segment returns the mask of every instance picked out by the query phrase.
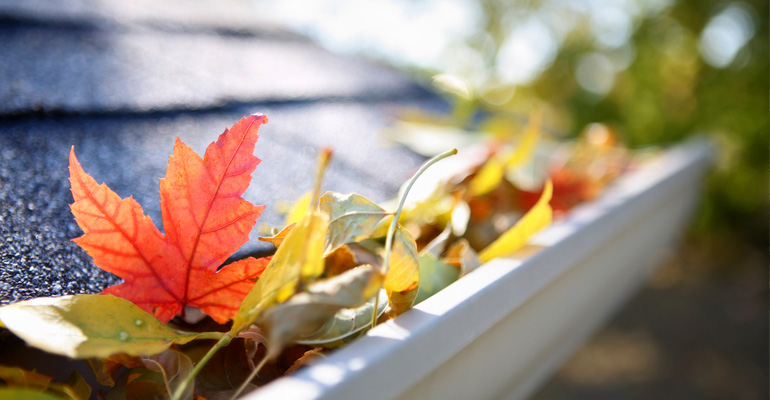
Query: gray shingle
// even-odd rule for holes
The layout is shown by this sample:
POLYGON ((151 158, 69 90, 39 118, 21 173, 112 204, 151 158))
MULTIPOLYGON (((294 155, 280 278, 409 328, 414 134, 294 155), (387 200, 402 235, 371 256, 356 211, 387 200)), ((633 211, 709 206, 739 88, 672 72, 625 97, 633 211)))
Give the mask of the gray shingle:
MULTIPOLYGON (((262 160, 244 197, 253 203, 268 205, 256 227, 282 227, 283 217, 276 211, 311 188, 315 172, 317 150, 326 145, 335 148, 335 158, 325 178, 324 189, 345 192, 355 191, 376 201, 388 200, 423 160, 402 147, 383 147, 378 131, 389 123, 394 105, 444 106, 412 81, 389 69, 356 59, 332 54, 307 41, 273 27, 255 26, 260 16, 243 11, 242 4, 219 9, 209 0, 198 0, 199 8, 173 9, 180 2, 120 2, 112 0, 31 0, 27 2, 0 2, 0 137, 0 304, 41 296, 97 292, 120 280, 92 265, 90 257, 70 240, 82 234, 67 206, 71 203, 66 156, 73 145, 84 168, 99 182, 105 182, 122 197, 133 196, 161 229, 158 186, 177 135, 200 154, 223 130, 245 115, 261 111, 269 116, 255 153, 262 160)), ((260 229, 253 230, 250 240, 234 257, 266 252, 271 246, 256 240, 260 229)))
POLYGON ((177 135, 200 154, 226 128, 248 113, 263 112, 269 116, 270 122, 262 127, 255 154, 262 160, 244 197, 255 204, 267 204, 266 210, 260 218, 249 242, 235 256, 240 257, 269 250, 270 246, 257 240, 259 228, 282 227, 283 218, 277 211, 281 204, 288 204, 313 187, 317 149, 328 145, 335 149, 334 159, 324 181, 324 190, 359 193, 377 201, 389 199, 422 162, 422 158, 400 147, 382 147, 378 132, 388 121, 393 103, 326 102, 297 105, 245 108, 217 112, 85 117, 23 118, 0 123, 0 263, 0 304, 38 296, 96 292, 118 280, 92 265, 89 257, 70 240, 82 234, 67 206, 72 200, 68 182, 67 157, 70 147, 75 145, 76 153, 85 170, 99 182, 105 182, 122 197, 133 196, 160 229, 158 181, 165 173, 165 167, 177 135))
POLYGON ((243 102, 273 102, 337 98, 394 97, 422 92, 417 85, 388 69, 350 58, 336 56, 306 41, 278 41, 262 38, 221 36, 197 33, 161 33, 150 31, 115 32, 98 29, 73 29, 56 27, 22 26, 17 24, 0 29, 0 53, 5 61, 0 64, 0 113, 7 114, 35 111, 92 112, 167 110, 208 108, 243 102))

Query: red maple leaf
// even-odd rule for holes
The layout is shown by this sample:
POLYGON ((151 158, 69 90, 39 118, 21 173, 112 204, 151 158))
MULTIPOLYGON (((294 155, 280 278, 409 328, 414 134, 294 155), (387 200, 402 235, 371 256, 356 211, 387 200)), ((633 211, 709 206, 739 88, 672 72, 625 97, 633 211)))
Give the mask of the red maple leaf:
POLYGON ((160 232, 133 197, 122 199, 104 184, 100 185, 82 169, 72 147, 69 158, 70 182, 75 202, 70 206, 76 221, 85 234, 73 240, 93 257, 95 265, 122 278, 124 283, 107 287, 103 293, 127 298, 165 323, 188 307, 198 308, 220 323, 224 323, 234 315, 243 299, 267 265, 268 258, 240 260, 217 270, 220 265, 248 239, 248 235, 264 207, 251 204, 242 197, 251 179, 251 174, 261 160, 253 155, 259 127, 268 120, 266 116, 257 114, 242 119, 220 135, 217 141, 209 145, 203 158, 177 138, 167 169, 166 177, 160 180, 160 193, 164 234, 160 232))

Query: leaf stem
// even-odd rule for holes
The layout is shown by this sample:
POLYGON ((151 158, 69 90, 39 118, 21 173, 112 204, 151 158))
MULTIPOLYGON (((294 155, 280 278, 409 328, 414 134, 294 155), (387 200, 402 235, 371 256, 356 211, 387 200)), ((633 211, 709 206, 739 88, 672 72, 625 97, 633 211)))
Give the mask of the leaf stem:
MULTIPOLYGON (((384 252, 383 273, 385 275, 389 269, 390 257, 393 243, 393 239, 403 207, 409 192, 416 181, 427 169, 437 162, 447 157, 457 154, 457 149, 454 148, 445 152, 435 156, 423 164, 420 168, 410 180, 401 196, 399 203, 387 234, 384 252)), ((376 324, 376 314, 379 304, 379 296, 376 297, 372 320, 372 329, 376 324)))
POLYGON ((266 363, 268 359, 267 354, 266 354, 244 382, 240 385, 234 394, 229 400, 234 400, 245 390, 248 385, 256 376, 261 369, 266 363))
POLYGON ((204 356, 196 365, 192 372, 188 375, 174 392, 170 400, 180 400, 190 384, 192 383, 197 375, 218 350, 228 345, 232 339, 230 335, 223 335, 220 339, 204 356))
POLYGON ((315 210, 319 203, 322 180, 331 159, 333 151, 329 148, 323 148, 319 156, 313 192, 312 193, 310 211, 315 210))
POLYGON ((227 332, 203 332, 195 334, 194 339, 197 340, 218 340, 222 339, 223 336, 227 336, 227 332))

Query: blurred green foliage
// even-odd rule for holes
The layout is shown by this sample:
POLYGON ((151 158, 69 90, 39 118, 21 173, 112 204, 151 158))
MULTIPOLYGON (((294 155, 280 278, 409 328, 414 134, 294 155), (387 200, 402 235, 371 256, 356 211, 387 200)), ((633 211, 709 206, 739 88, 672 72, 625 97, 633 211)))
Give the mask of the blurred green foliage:
MULTIPOLYGON (((609 46, 601 44, 589 25, 590 13, 583 16, 562 40, 555 58, 534 80, 516 85, 500 81, 492 74, 480 83, 465 78, 473 87, 472 96, 457 101, 456 115, 462 118, 472 114, 467 110, 481 108, 492 112, 527 115, 533 107, 546 107, 546 121, 556 130, 575 136, 589 123, 602 122, 611 125, 630 147, 672 144, 693 135, 704 134, 712 137, 718 150, 715 169, 708 183, 707 193, 694 233, 739 234, 740 239, 766 246, 768 235, 768 185, 770 181, 768 153, 768 87, 768 1, 757 0, 750 3, 714 0, 680 0, 671 2, 660 12, 635 14, 633 32, 623 46, 609 46), (717 14, 735 4, 742 10, 749 11, 751 38, 726 65, 712 66, 704 55, 703 42, 704 30, 717 14), (615 71, 608 90, 599 94, 580 82, 580 65, 589 55, 600 61, 623 56, 623 52, 633 54, 627 67, 615 71), (506 101, 487 101, 495 96, 500 97, 500 91, 510 93, 506 101)), ((494 71, 500 51, 506 40, 506 25, 522 21, 549 6, 553 13, 554 1, 517 2, 526 6, 526 11, 517 10, 514 19, 504 11, 510 10, 511 2, 503 0, 486 0, 481 2, 482 20, 479 33, 467 39, 467 46, 476 49, 486 61, 487 68, 494 71)))

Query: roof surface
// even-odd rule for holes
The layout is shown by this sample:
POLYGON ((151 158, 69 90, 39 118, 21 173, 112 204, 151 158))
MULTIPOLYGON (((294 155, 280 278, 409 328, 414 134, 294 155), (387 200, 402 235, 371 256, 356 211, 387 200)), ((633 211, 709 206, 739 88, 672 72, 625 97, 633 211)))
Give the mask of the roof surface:
MULTIPOLYGON (((158 178, 162 177, 176 136, 201 153, 221 132, 242 117, 257 112, 269 115, 270 122, 262 127, 255 154, 262 160, 244 197, 252 203, 268 205, 256 227, 278 227, 284 221, 279 212, 281 204, 289 203, 311 188, 319 148, 333 146, 336 155, 324 181, 324 190, 359 193, 377 201, 389 199, 424 159, 401 147, 387 146, 380 133, 401 106, 439 108, 444 104, 418 85, 391 69, 364 60, 330 53, 306 39, 276 27, 261 25, 259 10, 249 8, 246 2, 197 1, 194 7, 185 2, 87 0, 0 2, 0 205, 0 305, 34 297, 97 292, 120 279, 92 265, 91 258, 70 240, 82 234, 68 207, 72 200, 68 182, 67 155, 73 145, 85 170, 99 182, 105 182, 122 197, 133 196, 158 226, 160 221, 158 178)), ((256 240, 258 228, 235 257, 268 251, 270 246, 256 240)))

